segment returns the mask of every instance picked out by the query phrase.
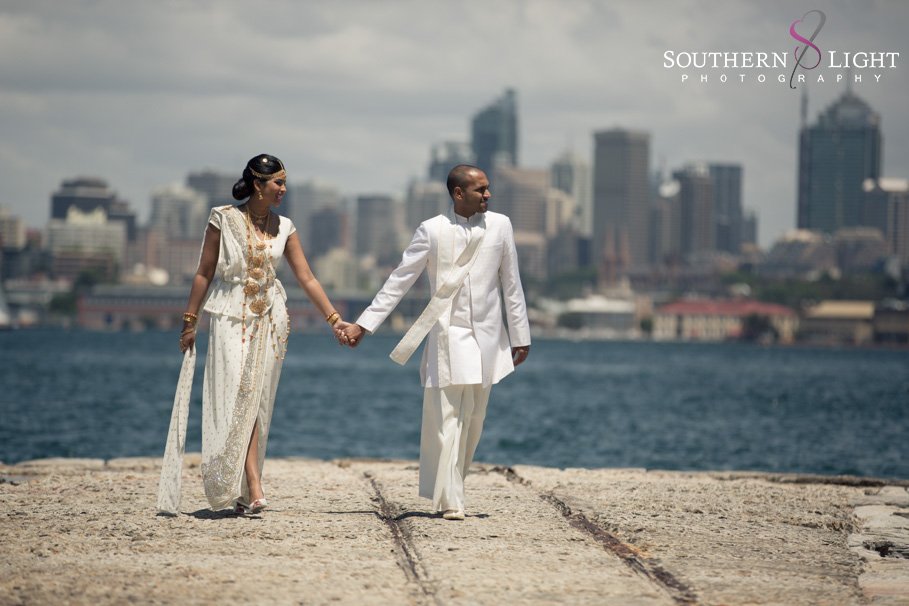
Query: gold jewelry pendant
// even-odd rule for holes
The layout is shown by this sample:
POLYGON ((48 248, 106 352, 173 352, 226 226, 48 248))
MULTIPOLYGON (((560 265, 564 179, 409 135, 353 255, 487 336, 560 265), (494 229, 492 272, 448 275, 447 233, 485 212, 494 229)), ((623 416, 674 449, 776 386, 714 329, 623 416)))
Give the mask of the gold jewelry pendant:
POLYGON ((263 250, 266 248, 266 244, 263 242, 257 242, 256 246, 254 247, 258 250, 263 250))
POLYGON ((250 305, 250 310, 258 315, 262 313, 265 309, 266 303, 264 299, 255 299, 250 305))

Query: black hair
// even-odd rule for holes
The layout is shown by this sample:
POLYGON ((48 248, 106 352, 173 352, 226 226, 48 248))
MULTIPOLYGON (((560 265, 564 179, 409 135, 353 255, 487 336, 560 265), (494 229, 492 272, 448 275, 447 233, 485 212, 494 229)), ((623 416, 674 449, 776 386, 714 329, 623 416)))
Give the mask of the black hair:
POLYGON ((455 187, 464 188, 468 180, 468 173, 475 171, 484 172, 479 167, 467 164, 459 164, 452 168, 448 175, 446 184, 450 196, 453 196, 455 187))
POLYGON ((248 162, 242 173, 242 176, 233 186, 232 196, 237 200, 244 200, 250 197, 253 191, 253 182, 256 180, 263 181, 267 180, 256 176, 253 171, 262 175, 271 175, 284 170, 284 165, 277 157, 267 154, 259 154, 248 161, 248 162))

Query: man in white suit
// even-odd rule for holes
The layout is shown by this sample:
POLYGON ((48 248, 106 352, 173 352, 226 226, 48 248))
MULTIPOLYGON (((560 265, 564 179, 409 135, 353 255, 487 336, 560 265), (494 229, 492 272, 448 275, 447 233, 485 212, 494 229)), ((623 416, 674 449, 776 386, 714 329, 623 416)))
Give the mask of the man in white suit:
POLYGON ((421 364, 421 376, 424 392, 420 461, 420 496, 432 499, 434 511, 441 511, 446 520, 464 520, 464 482, 481 434, 491 387, 511 372, 529 356, 530 334, 511 221, 504 215, 487 211, 490 195, 488 178, 481 169, 461 164, 450 171, 447 184, 452 203, 449 213, 424 221, 416 231, 399 264, 357 322, 338 334, 355 348, 365 333, 374 333, 426 268, 434 299, 391 355, 403 364, 428 331, 421 364), (503 326, 503 304, 508 327, 503 326))

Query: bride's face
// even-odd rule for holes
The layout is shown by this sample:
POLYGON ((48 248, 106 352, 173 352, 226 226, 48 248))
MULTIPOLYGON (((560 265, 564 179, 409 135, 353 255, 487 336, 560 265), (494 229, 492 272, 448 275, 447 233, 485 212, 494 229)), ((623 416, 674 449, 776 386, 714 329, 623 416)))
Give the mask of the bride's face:
POLYGON ((287 190, 285 178, 278 178, 261 183, 258 191, 262 194, 263 200, 270 206, 279 206, 287 190))

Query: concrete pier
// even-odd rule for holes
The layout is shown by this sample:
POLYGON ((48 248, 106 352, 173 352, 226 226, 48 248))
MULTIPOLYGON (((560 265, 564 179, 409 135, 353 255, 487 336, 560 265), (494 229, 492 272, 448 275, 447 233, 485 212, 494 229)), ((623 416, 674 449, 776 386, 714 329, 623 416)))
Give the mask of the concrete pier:
POLYGON ((909 481, 751 473, 695 473, 616 469, 583 470, 475 465, 467 481, 467 520, 446 521, 428 511, 429 502, 417 496, 417 465, 410 461, 271 459, 266 462, 263 484, 271 506, 259 515, 242 517, 208 510, 203 497, 197 455, 186 456, 181 514, 173 517, 155 515, 159 458, 42 460, 0 466, 0 604, 240 603, 308 604, 909 604, 909 481))

